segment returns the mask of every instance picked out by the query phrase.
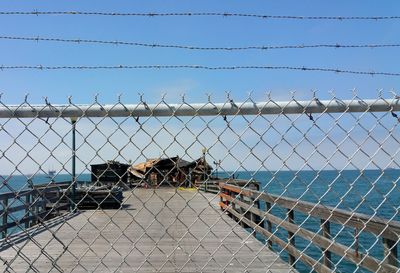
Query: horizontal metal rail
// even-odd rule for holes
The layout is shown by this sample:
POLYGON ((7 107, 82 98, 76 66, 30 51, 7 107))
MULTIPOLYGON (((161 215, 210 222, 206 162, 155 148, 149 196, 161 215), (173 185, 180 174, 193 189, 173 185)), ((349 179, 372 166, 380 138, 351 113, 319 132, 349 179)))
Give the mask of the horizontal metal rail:
POLYGON ((284 101, 250 102, 236 103, 232 101, 225 103, 195 103, 169 104, 165 103, 157 104, 147 104, 143 102, 138 104, 125 104, 119 103, 112 105, 102 105, 97 103, 90 105, 77 105, 73 104, 59 105, 52 105, 48 104, 38 105, 30 105, 28 104, 8 106, 3 104, 0 108, 0 118, 29 118, 86 117, 127 117, 131 116, 138 117, 157 116, 161 117, 176 116, 200 116, 231 115, 252 115, 318 113, 367 112, 377 112, 400 111, 400 105, 399 99, 387 99, 382 98, 374 100, 340 100, 338 99, 326 100, 296 101, 298 100, 284 101))

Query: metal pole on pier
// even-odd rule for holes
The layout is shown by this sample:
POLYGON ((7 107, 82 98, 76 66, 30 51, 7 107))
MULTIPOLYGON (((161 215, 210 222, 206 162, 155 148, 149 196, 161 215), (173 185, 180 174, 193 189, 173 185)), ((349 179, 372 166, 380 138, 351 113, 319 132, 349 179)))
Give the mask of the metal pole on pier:
POLYGON ((72 185, 71 190, 71 211, 75 211, 76 209, 76 204, 75 200, 76 192, 76 123, 77 119, 76 117, 72 117, 71 119, 72 129, 72 176, 71 181, 72 185))
POLYGON ((221 164, 221 160, 217 160, 219 161, 214 161, 214 163, 216 167, 216 174, 215 175, 218 180, 218 169, 221 164))
POLYGON ((202 149, 202 157, 203 171, 203 175, 202 179, 205 187, 205 192, 207 192, 207 185, 208 181, 207 177, 206 156, 207 149, 208 148, 204 147, 202 149))

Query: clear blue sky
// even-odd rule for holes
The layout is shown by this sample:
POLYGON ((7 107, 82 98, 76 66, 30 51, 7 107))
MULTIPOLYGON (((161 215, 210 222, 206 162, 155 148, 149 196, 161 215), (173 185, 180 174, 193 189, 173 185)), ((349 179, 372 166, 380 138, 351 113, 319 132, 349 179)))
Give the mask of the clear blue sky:
MULTIPOLYGON (((52 103, 65 103, 67 95, 73 95, 75 103, 91 103, 95 93, 101 93, 101 103, 114 103, 118 93, 124 93, 124 102, 136 103, 138 92, 144 92, 148 101, 157 101, 163 92, 168 93, 167 100, 175 102, 181 93, 186 93, 190 101, 205 101, 205 93, 213 93, 216 101, 224 100, 224 91, 231 91, 235 100, 241 100, 252 90, 256 99, 263 98, 265 91, 270 90, 277 99, 289 98, 289 91, 297 90, 298 98, 310 98, 310 89, 318 89, 320 97, 326 98, 330 96, 326 91, 333 90, 344 99, 351 96, 350 89, 357 88, 360 96, 366 98, 375 98, 377 89, 398 89, 400 77, 362 76, 315 72, 254 70, 222 71, 183 70, 49 71, 18 71, 0 71, 0 89, 4 94, 3 101, 10 103, 21 103, 25 93, 29 92, 33 103, 41 102, 43 96, 48 96, 52 103)), ((209 46, 242 46, 329 43, 352 44, 375 43, 398 43, 400 39, 400 20, 380 21, 321 21, 263 20, 247 18, 197 17, 176 17, 154 18, 83 16, 0 16, 0 35, 59 38, 101 39, 139 42, 209 46)), ((380 49, 316 49, 222 52, 203 52, 173 49, 159 49, 106 45, 68 44, 49 42, 10 41, 0 40, 1 65, 106 65, 169 64, 236 65, 279 65, 340 68, 371 71, 400 72, 399 64, 400 56, 398 48, 380 49)), ((48 1, 2 1, 0 9, 4 11, 58 11, 63 10, 121 12, 234 12, 276 15, 325 15, 340 16, 399 15, 400 1, 231 1, 101 1, 48 1)))
MULTIPOLYGON (((231 124, 233 131, 228 130, 221 117, 209 124, 217 134, 213 134, 203 121, 191 122, 177 137, 178 143, 169 132, 180 132, 185 125, 176 120, 164 125, 155 119, 145 124, 142 131, 133 119, 126 121, 118 120, 121 129, 115 135, 116 126, 111 120, 105 121, 80 119, 78 125, 78 172, 87 172, 90 164, 115 159, 125 162, 131 159, 135 162, 151 157, 180 155, 188 159, 200 157, 202 147, 207 146, 210 160, 222 159, 224 170, 265 168, 275 170, 285 166, 291 169, 309 168, 300 155, 314 168, 384 168, 399 160, 396 130, 398 121, 386 113, 376 127, 378 115, 369 114, 357 121, 358 114, 340 117, 341 127, 337 126, 335 116, 325 115, 314 126, 305 115, 291 116, 289 120, 282 116, 272 124, 277 131, 269 128, 268 121, 276 117, 259 118, 251 125, 262 137, 248 129, 249 123, 239 116, 231 124), (323 158, 317 154, 308 157, 317 148, 327 157, 323 158), (249 156, 250 148, 260 159, 249 156), (106 138, 95 130, 99 130, 111 138, 106 138), (325 138, 325 132, 329 132, 329 138, 325 138), (360 146, 365 153, 356 150, 360 146), (331 138, 336 144, 329 143, 331 138)), ((43 97, 48 96, 51 103, 67 103, 67 95, 72 95, 74 103, 83 104, 92 103, 94 94, 100 93, 100 103, 116 103, 118 93, 124 93, 123 103, 138 103, 138 92, 144 92, 147 102, 159 102, 163 92, 167 93, 167 102, 180 102, 180 94, 186 93, 189 101, 206 102, 205 93, 212 93, 214 102, 225 101, 225 90, 237 101, 244 100, 250 90, 255 100, 265 100, 265 92, 270 91, 276 100, 290 99, 290 91, 297 91, 297 99, 311 98, 311 89, 316 89, 321 99, 330 98, 328 91, 334 90, 339 98, 351 98, 351 89, 356 88, 361 98, 377 98, 377 89, 398 90, 400 77, 366 76, 315 72, 255 70, 220 71, 188 70, 122 70, 70 71, 8 70, 0 72, 0 89, 3 93, 3 102, 13 104, 22 103, 25 93, 30 92, 30 103, 43 103, 43 97)), ((94 39, 217 47, 233 47, 269 45, 316 44, 359 44, 400 43, 400 20, 380 21, 331 21, 265 20, 249 18, 197 17, 152 17, 56 16, 0 16, 0 36, 10 36, 77 39, 94 39)), ((324 67, 370 71, 400 72, 400 48, 374 49, 311 49, 226 52, 212 52, 147 48, 124 46, 0 40, 1 65, 46 65, 50 66, 75 65, 197 65, 219 66, 254 65, 324 67)), ((399 15, 400 1, 208 1, 99 1, 1 1, 1 3, 1 11, 93 11, 116 12, 210 12, 249 13, 272 15, 337 16, 380 16, 399 15)), ((70 126, 68 121, 58 120, 50 130, 45 122, 37 119, 28 127, 38 135, 30 134, 22 122, 5 122, 4 129, 14 137, 0 130, 0 151, 8 150, 0 168, 0 173, 34 173, 51 168, 69 172, 71 151, 62 143, 61 134, 68 143, 70 126), (15 143, 15 138, 37 162, 33 163, 15 143), (38 144, 37 137, 43 141, 38 144)))

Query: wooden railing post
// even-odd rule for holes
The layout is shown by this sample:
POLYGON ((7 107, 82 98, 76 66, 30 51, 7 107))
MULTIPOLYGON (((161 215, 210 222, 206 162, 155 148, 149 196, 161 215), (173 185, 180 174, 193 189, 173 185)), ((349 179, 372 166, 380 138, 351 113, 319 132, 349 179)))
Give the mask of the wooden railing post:
MULTIPOLYGON (((256 215, 256 220, 258 225, 262 227, 264 227, 264 222, 260 216, 256 215)), ((256 202, 255 200, 255 207, 259 210, 261 210, 260 200, 258 198, 256 202)))
MULTIPOLYGON (((227 198, 225 201, 225 205, 228 206, 232 205, 234 203, 230 202, 227 198)), ((226 193, 226 195, 231 196, 232 196, 232 192, 229 190, 227 190, 226 193)), ((228 215, 232 218, 234 219, 234 218, 233 214, 228 211, 228 215)))
MULTIPOLYGON (((48 201, 47 202, 49 195, 48 193, 46 196, 46 192, 42 192, 43 196, 41 199, 45 202, 42 202, 41 210, 40 213, 43 212, 47 211, 46 210, 46 205, 48 201)), ((43 219, 45 218, 48 216, 44 214, 43 214, 42 213, 43 217, 42 221, 43 220, 44 221, 47 219, 43 219)), ((51 197, 51 192, 50 195, 51 197)), ((76 181, 75 182, 76 184, 76 181)))
MULTIPOLYGON (((225 193, 225 189, 224 189, 223 185, 220 185, 220 191, 221 193, 225 193)), ((224 201, 223 197, 220 195, 220 203, 223 203, 224 201)), ((223 211, 224 209, 221 205, 220 209, 223 211)))
POLYGON ((2 200, 3 208, 2 225, 4 229, 3 230, 2 234, 2 238, 5 238, 7 236, 7 232, 8 216, 8 198, 6 198, 2 200))
MULTIPOLYGON (((256 224, 257 224, 257 216, 253 213, 250 211, 249 210, 250 216, 249 214, 250 220, 250 221, 256 224)), ((249 205, 253 207, 257 207, 254 205, 256 205, 255 200, 252 196, 250 199, 250 201, 249 205)), ((253 236, 256 237, 256 233, 254 229, 253 236)))
POLYGON ((397 242, 389 239, 383 238, 384 259, 384 263, 397 267, 398 267, 398 263, 397 258, 398 257, 397 252, 397 242))
MULTIPOLYGON (((25 217, 29 218, 30 214, 31 197, 31 194, 28 193, 26 196, 26 200, 25 205, 26 205, 25 212, 25 217)), ((25 223, 25 227, 26 229, 30 227, 30 225, 29 221, 26 221, 25 223)))
MULTIPOLYGON (((235 206, 237 205, 233 202, 231 202, 232 209, 233 209, 238 212, 241 211, 241 207, 239 206, 235 206)), ((236 200, 234 199, 238 196, 237 195, 235 192, 231 191, 230 190, 230 195, 232 199, 232 200, 236 200)), ((235 217, 232 215, 231 217, 235 219, 238 223, 240 219, 235 217)))
MULTIPOLYGON (((241 216, 242 214, 244 218, 245 217, 244 213, 245 211, 240 205, 239 208, 239 212, 241 216)), ((239 197, 239 201, 244 202, 244 199, 243 194, 240 194, 239 197)), ((241 228, 242 226, 244 229, 245 225, 244 221, 240 221, 241 228)))
MULTIPOLYGON (((289 231, 288 232, 288 243, 294 247, 295 247, 295 242, 294 233, 289 231)), ((289 209, 287 213, 288 219, 288 220, 290 223, 294 223, 294 211, 291 209, 289 209)), ((295 267, 295 263, 296 259, 293 255, 289 254, 289 264, 295 267)))
MULTIPOLYGON (((233 199, 235 199, 235 193, 232 191, 230 191, 229 196, 233 199)), ((232 208, 236 211, 236 205, 233 201, 231 204, 232 208)))
MULTIPOLYGON (((266 230, 267 228, 268 232, 272 233, 272 225, 271 221, 267 220, 265 221, 267 225, 266 230)), ((271 204, 270 202, 266 202, 266 212, 271 213, 271 204)), ((268 248, 272 249, 272 240, 268 240, 268 248)))
POLYGON ((60 211, 61 194, 61 189, 57 189, 56 194, 56 202, 57 204, 55 208, 56 215, 59 216, 61 214, 60 211))
POLYGON ((39 211, 39 207, 37 203, 38 202, 39 202, 38 194, 32 192, 32 203, 33 207, 32 208, 33 214, 33 218, 31 222, 31 226, 35 225, 37 224, 39 220, 38 217, 39 211))
MULTIPOLYGON (((330 228, 330 222, 326 220, 322 219, 321 220, 321 226, 322 236, 327 237, 325 238, 331 239, 330 228)), ((329 268, 332 268, 331 259, 331 252, 328 250, 322 249, 323 253, 323 264, 329 268)))

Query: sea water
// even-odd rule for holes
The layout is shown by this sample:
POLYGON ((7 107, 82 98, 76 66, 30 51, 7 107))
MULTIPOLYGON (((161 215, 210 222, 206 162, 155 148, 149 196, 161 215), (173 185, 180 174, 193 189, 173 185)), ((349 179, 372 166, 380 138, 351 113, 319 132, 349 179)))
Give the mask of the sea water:
MULTIPOLYGON (((233 173, 218 174, 222 177, 235 176, 235 178, 248 180, 253 179, 260 182, 262 191, 306 201, 332 206, 351 211, 399 221, 400 217, 398 210, 400 195, 398 181, 400 177, 400 170, 391 170, 371 170, 361 171, 357 170, 331 171, 273 171, 269 172, 263 171, 254 172, 248 171, 240 171, 233 173)), ((33 184, 49 183, 50 179, 45 175, 39 174, 31 176, 22 176, 0 177, 2 181, 0 192, 19 191, 27 189, 33 184)), ((381 239, 367 232, 362 232, 358 239, 360 253, 366 253, 379 259, 383 258, 383 250, 381 239)), ((348 228, 331 222, 331 233, 335 241, 348 246, 354 244, 354 228, 348 228)), ((322 250, 296 235, 295 240, 296 246, 306 254, 322 262, 321 251, 322 250)), ((318 232, 320 228, 320 220, 300 213, 295 213, 295 223, 311 231, 318 232)), ((356 268, 353 264, 332 254, 333 263, 337 266, 334 271, 341 272, 368 272, 360 268, 356 268)), ((56 182, 71 181, 71 175, 59 174, 52 179, 56 182)), ((274 206, 272 213, 277 216, 284 218, 287 210, 274 206)), ((310 268, 298 261, 296 268, 301 272, 310 272, 310 268)), ((276 235, 286 241, 287 233, 283 228, 278 228, 276 235)), ((81 174, 76 180, 83 181, 90 181, 90 174, 81 174)), ((278 252, 284 260, 288 260, 287 254, 274 245, 274 250, 278 252)), ((24 212, 17 212, 10 217, 9 221, 23 217, 24 212)), ((257 233, 257 238, 265 244, 264 238, 257 233)), ((17 206, 19 202, 15 201, 10 206, 17 206)), ((12 233, 20 230, 16 229, 8 231, 12 233)), ((265 204, 261 203, 261 208, 265 209, 265 204)))

